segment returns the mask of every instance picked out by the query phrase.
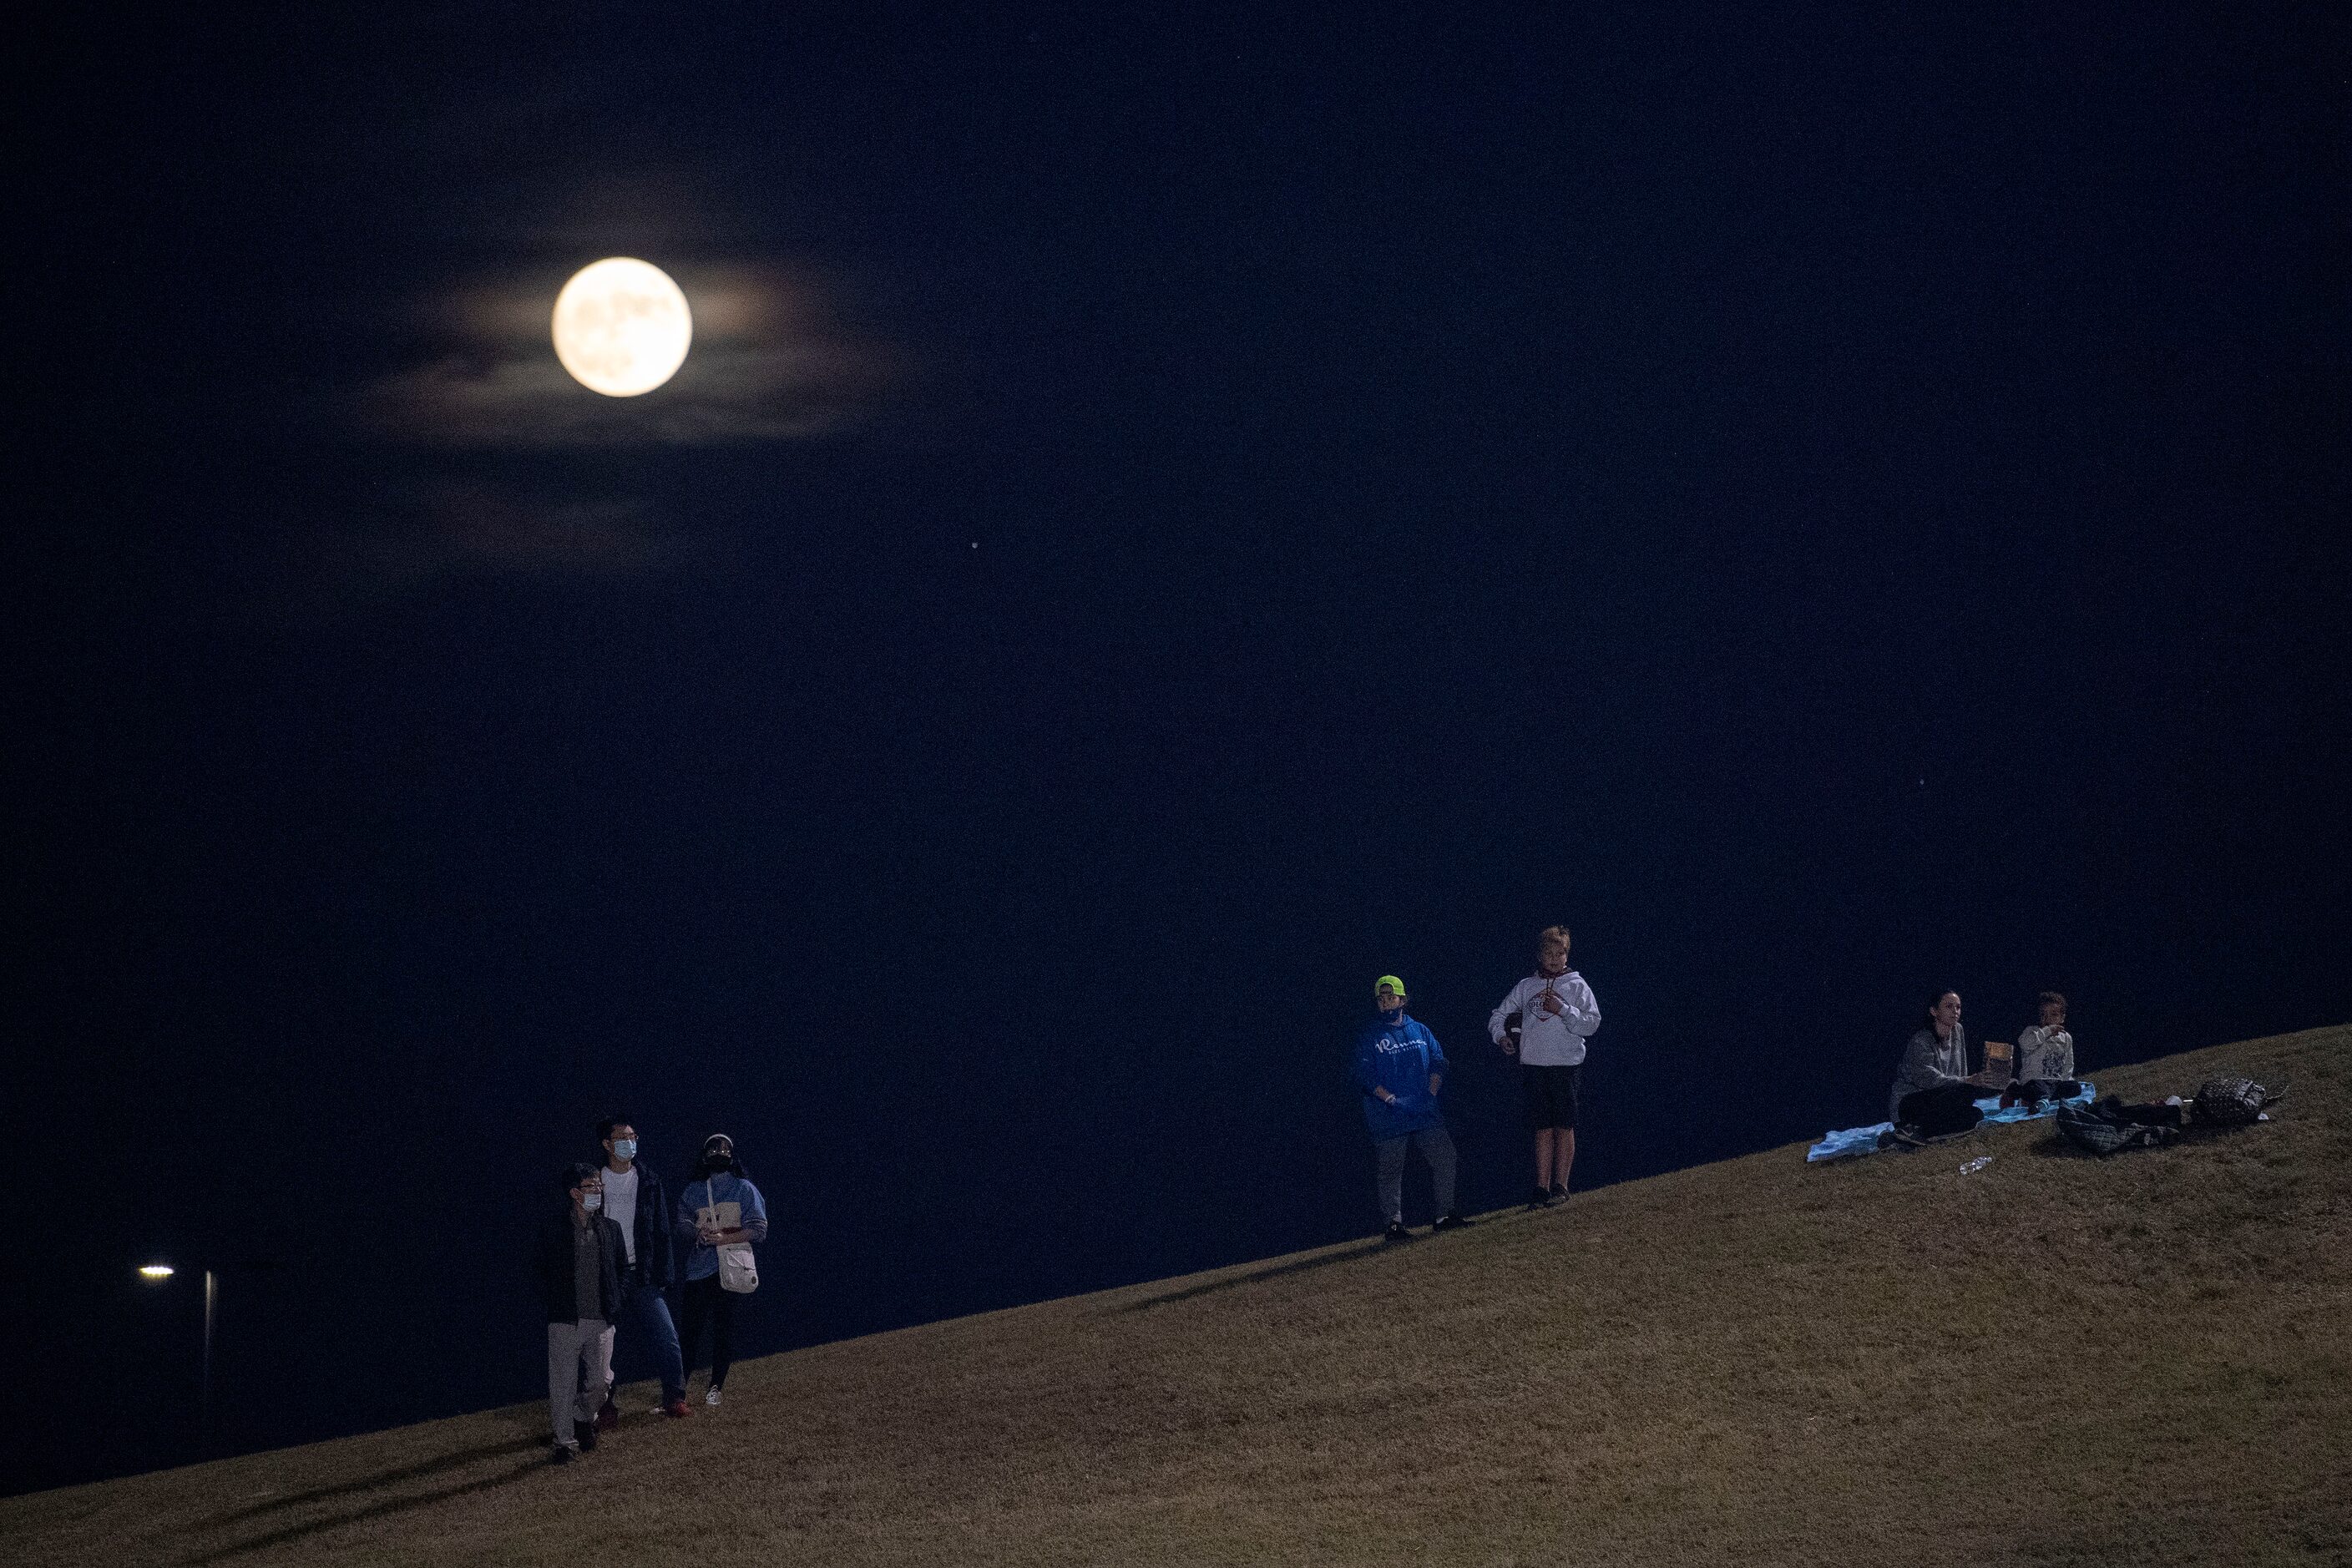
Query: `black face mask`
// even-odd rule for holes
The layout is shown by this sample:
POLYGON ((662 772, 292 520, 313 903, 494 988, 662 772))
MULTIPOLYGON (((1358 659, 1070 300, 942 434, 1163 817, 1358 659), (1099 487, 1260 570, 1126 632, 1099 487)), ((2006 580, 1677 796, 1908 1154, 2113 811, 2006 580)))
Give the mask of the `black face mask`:
POLYGON ((731 1153, 712 1153, 705 1155, 704 1163, 708 1169, 713 1172, 721 1172, 730 1169, 732 1163, 731 1153))

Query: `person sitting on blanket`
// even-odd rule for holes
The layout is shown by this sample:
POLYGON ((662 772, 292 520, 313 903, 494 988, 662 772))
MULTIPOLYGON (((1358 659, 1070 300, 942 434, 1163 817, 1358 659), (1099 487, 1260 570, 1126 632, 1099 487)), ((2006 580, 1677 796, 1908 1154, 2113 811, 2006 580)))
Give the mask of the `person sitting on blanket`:
POLYGON ((2062 994, 2047 990, 2039 994, 2040 1024, 2021 1032, 2017 1041, 2014 1080, 2011 1093, 2019 1101, 2069 1099, 2080 1093, 2082 1087, 2075 1075, 2074 1042, 2065 1026, 2067 1002, 2062 994))
POLYGON ((1923 1139, 1958 1133, 1974 1128, 1983 1117, 1972 1101, 1984 1089, 1969 1077, 1966 1041, 1960 1026, 1961 1000, 1956 991, 1940 992, 1928 1009, 1925 1025, 1908 1040, 1890 1092, 1889 1119, 1899 1130, 1923 1139))

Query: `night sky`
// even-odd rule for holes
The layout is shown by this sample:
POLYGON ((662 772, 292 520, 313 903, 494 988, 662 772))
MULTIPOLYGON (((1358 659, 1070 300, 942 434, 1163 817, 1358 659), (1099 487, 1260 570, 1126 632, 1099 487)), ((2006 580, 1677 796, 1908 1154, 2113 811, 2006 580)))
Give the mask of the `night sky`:
POLYGON ((6 584, 12 1365, 9 1490, 182 1460, 194 1453, 195 1294, 134 1285, 134 1261, 222 1262, 220 1445, 262 1447, 541 1396, 528 1235, 602 1114, 627 1114, 673 1187, 705 1132, 730 1131, 776 1216, 744 1333, 759 1352, 1370 1235, 1372 1163, 1345 1063, 1375 974, 1396 971, 1458 1067, 1447 1093, 1473 1209, 1516 1200, 1528 1176, 1514 1084, 1483 1023, 1556 920, 1601 1000, 1577 1181, 1614 1182, 1876 1119, 1898 1049, 1933 991, 1959 989, 1973 1036, 2014 1038, 2042 986, 2065 989, 2087 1068, 2352 1016, 2343 931, 2352 629, 2347 40, 2341 7, 1276 7, 1203 12, 849 6, 286 6, 179 26, 78 7, 11 50, 19 213, 6 584), (669 387, 610 403, 562 375, 545 330, 562 280, 610 253, 656 261, 694 302, 697 349, 669 387))

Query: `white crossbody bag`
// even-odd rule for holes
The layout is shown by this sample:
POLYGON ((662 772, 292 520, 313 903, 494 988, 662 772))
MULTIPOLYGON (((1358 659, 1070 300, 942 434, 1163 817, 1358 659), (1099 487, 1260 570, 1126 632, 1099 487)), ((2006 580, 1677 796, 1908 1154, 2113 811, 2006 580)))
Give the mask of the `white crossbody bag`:
MULTIPOLYGON (((759 1282, 752 1246, 747 1242, 735 1242, 715 1247, 721 1289, 735 1293, 755 1292, 759 1282)), ((733 1228, 740 1218, 740 1204, 730 1205, 738 1211, 731 1220, 722 1217, 713 1182, 706 1176, 707 1205, 698 1212, 703 1223, 711 1229, 733 1228)))

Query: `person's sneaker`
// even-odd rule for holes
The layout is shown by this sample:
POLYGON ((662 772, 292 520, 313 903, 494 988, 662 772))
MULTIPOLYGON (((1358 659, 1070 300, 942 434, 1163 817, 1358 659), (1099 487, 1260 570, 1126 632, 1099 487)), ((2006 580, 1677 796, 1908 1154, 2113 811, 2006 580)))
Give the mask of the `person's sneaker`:
POLYGON ((575 1439, 580 1451, 583 1453, 593 1451, 599 1442, 596 1425, 593 1421, 575 1421, 574 1426, 575 1439))
POLYGON ((677 1397, 668 1400, 659 1407, 664 1415, 673 1418, 682 1418, 688 1416, 690 1412, 682 1393, 677 1397))
POLYGON ((558 1465, 568 1464, 577 1459, 579 1456, 577 1448, 571 1445, 563 1444, 552 1445, 551 1462, 558 1465))
POLYGON ((1555 1183, 1550 1188, 1548 1195, 1550 1204, 1565 1203, 1569 1194, 1564 1184, 1555 1183))
POLYGON ((1471 1226, 1477 1223, 1465 1217, 1457 1211, 1436 1219, 1433 1226, 1433 1232, 1444 1232, 1471 1226))
POLYGON ((1383 1235, 1384 1241, 1391 1243, 1402 1242, 1410 1238, 1410 1233, 1400 1218, 1391 1221, 1383 1235))
POLYGON ((594 1418, 594 1426, 599 1432, 609 1431, 617 1426, 620 1419, 619 1410, 609 1391, 606 1399, 594 1418))
POLYGON ((1549 1195, 1548 1190, 1539 1186, 1533 1189, 1531 1195, 1525 1206, 1528 1211, 1534 1211, 1549 1206, 1549 1195))
POLYGON ((707 1389, 704 1398, 705 1405, 717 1408, 721 1403, 721 1388, 714 1385, 707 1389))

